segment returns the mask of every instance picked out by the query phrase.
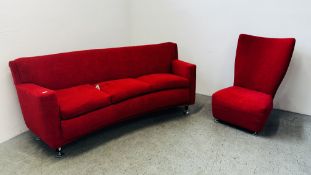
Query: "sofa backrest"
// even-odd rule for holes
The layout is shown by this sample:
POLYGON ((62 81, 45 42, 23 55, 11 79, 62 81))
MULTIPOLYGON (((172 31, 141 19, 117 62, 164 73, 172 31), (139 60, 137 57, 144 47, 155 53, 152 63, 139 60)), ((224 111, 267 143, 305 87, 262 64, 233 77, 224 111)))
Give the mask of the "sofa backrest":
POLYGON ((33 83, 51 89, 60 89, 70 87, 81 84, 91 83, 95 83, 108 80, 140 76, 145 74, 158 73, 167 73, 171 71, 171 61, 178 58, 177 49, 177 45, 174 43, 164 43, 160 44, 114 48, 78 51, 41 56, 19 58, 9 63, 15 84, 26 83, 33 83))

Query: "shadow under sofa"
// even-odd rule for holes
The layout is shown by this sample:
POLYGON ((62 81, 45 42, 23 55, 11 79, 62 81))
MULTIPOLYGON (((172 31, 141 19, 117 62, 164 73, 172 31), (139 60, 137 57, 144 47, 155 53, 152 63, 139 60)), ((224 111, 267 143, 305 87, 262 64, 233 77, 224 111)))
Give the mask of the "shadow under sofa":
POLYGON ((195 102, 196 65, 178 60, 177 45, 173 42, 160 44, 114 48, 88 50, 15 59, 9 63, 17 92, 25 123, 30 130, 50 147, 58 150, 58 156, 62 156, 61 147, 79 138, 104 127, 139 116, 146 113, 171 107, 185 105, 186 109, 195 102))

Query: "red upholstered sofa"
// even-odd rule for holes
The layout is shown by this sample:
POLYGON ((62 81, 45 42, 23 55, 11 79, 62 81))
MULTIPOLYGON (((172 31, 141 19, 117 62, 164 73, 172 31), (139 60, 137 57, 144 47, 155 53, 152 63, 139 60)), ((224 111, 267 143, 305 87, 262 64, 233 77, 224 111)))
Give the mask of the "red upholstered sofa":
POLYGON ((182 61, 178 60, 177 47, 176 43, 163 43, 161 44, 116 48, 89 50, 25 58, 19 58, 9 63, 16 88, 25 123, 31 131, 52 148, 60 150, 62 146, 71 142, 82 136, 109 125, 149 112, 175 106, 183 105, 187 106, 195 103, 196 66, 182 61))

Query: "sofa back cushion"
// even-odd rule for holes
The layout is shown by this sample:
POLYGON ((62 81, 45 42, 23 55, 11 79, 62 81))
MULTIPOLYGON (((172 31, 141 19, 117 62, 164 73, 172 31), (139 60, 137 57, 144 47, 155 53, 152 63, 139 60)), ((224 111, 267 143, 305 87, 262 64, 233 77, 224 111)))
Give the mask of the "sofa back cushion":
POLYGON ((147 74, 158 73, 167 73, 171 71, 171 64, 172 60, 177 59, 177 45, 174 43, 163 43, 161 44, 115 48, 102 49, 79 51, 49 55, 23 58, 20 58, 10 62, 10 66, 13 76, 15 84, 24 83, 33 83, 51 89, 60 89, 88 83, 95 83, 110 80, 123 78, 136 77, 147 74))

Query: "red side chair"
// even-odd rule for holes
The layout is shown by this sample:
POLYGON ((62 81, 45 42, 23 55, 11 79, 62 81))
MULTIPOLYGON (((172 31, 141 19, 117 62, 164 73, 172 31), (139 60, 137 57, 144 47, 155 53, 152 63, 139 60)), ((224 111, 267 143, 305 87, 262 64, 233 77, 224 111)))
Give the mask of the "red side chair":
POLYGON ((263 129, 264 126, 273 107, 273 99, 280 84, 285 75, 291 59, 295 43, 295 38, 267 38, 241 34, 239 37, 236 55, 234 77, 234 85, 218 91, 212 95, 212 111, 216 121, 220 120, 225 122, 248 130, 256 134, 263 129))

